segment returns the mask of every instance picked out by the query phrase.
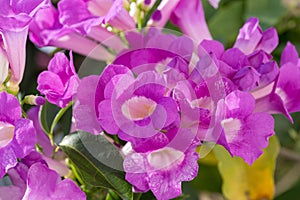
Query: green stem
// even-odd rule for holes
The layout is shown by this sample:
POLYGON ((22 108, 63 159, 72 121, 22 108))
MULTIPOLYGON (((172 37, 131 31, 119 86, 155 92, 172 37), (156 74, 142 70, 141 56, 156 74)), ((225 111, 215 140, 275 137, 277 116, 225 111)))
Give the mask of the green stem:
POLYGON ((60 110, 56 115, 51 125, 50 130, 48 136, 51 144, 53 148, 53 152, 52 157, 54 157, 57 151, 56 148, 53 135, 54 134, 54 130, 57 124, 67 110, 73 105, 73 101, 70 101, 68 105, 60 110))
POLYGON ((53 135, 54 131, 54 129, 57 124, 64 114, 73 104, 72 100, 68 105, 60 110, 56 115, 51 125, 50 130, 50 135, 53 135))

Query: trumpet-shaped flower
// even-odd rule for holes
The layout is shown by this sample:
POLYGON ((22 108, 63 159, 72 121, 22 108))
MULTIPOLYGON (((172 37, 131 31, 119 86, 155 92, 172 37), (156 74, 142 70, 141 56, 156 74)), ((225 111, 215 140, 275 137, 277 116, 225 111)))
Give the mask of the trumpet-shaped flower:
POLYGON ((252 17, 247 20, 247 21, 244 25, 240 30, 239 34, 236 41, 234 45, 234 47, 239 48, 243 53, 248 54, 252 53, 256 50, 262 50, 266 52, 266 53, 270 53, 275 49, 278 44, 278 37, 276 29, 272 27, 263 32, 260 26, 259 25, 259 20, 256 18, 252 17))
MULTIPOLYGON (((158 200, 164 200, 171 199, 181 195, 181 181, 189 181, 196 177, 198 172, 198 154, 194 151, 199 142, 195 141, 184 149, 179 150, 171 146, 169 146, 145 153, 138 153, 134 152, 126 156, 124 162, 124 169, 126 173, 126 180, 133 184, 136 191, 145 192, 151 190, 158 200)), ((181 131, 188 135, 190 133, 186 130, 182 129, 181 131)), ((184 134, 180 135, 184 137, 184 134)))
POLYGON ((100 127, 97 117, 97 108, 95 99, 96 95, 97 88, 97 84, 99 80, 99 76, 93 75, 84 78, 80 80, 77 91, 76 101, 75 101, 73 114, 76 122, 76 127, 77 129, 86 131, 95 134, 99 134, 102 130, 100 127))
POLYGON ((41 198, 49 200, 52 199, 64 199, 69 200, 73 199, 80 200, 86 199, 85 193, 81 191, 79 187, 70 179, 61 180, 60 176, 54 171, 48 168, 47 164, 42 158, 40 154, 36 152, 32 152, 18 163, 15 167, 10 169, 8 172, 8 176, 11 181, 12 185, 0 187, 0 199, 10 199, 17 200, 21 199, 26 200, 30 199, 35 200, 41 199, 41 198))
POLYGON ((254 114, 255 100, 252 95, 245 92, 235 91, 226 96, 225 100, 221 100, 218 102, 216 114, 216 121, 220 123, 215 129, 218 133, 217 134, 221 133, 220 137, 218 142, 224 146, 229 152, 233 156, 238 156, 244 159, 248 164, 252 164, 262 153, 262 149, 267 147, 268 143, 268 138, 274 134, 274 120, 271 115, 263 112, 255 113, 254 114))
POLYGON ((282 54, 281 59, 281 66, 279 72, 278 80, 269 85, 265 88, 262 89, 263 94, 259 94, 257 98, 256 111, 263 111, 271 113, 281 113, 285 115, 291 122, 293 121, 291 116, 290 116, 289 112, 296 112, 300 110, 300 96, 299 98, 300 86, 299 80, 300 72, 299 58, 295 46, 288 42, 282 54))
POLYGON ((74 67, 73 62, 72 52, 70 52, 70 62, 68 59, 63 53, 56 53, 50 62, 48 66, 48 70, 41 73, 38 78, 38 85, 37 89, 43 94, 46 95, 47 100, 52 103, 57 105, 60 107, 64 107, 71 101, 74 94, 75 94, 79 79, 77 75, 74 67))
POLYGON ((197 44, 203 40, 204 39, 212 39, 211 35, 209 31, 206 23, 203 9, 202 4, 202 2, 198 0, 190 0, 192 1, 184 0, 180 0, 178 4, 174 10, 172 15, 171 17, 171 21, 181 29, 183 33, 184 33, 192 38, 197 44))
POLYGON ((12 95, 8 94, 5 92, 1 92, 0 95, 0 178, 11 168, 17 164, 17 159, 24 157, 34 150, 36 140, 35 137, 35 130, 32 121, 25 119, 21 118, 21 108, 18 100, 12 95))
POLYGON ((53 46, 67 49, 72 50, 76 52, 93 58, 98 60, 102 60, 111 59, 112 55, 95 41, 91 40, 76 32, 73 28, 69 27, 64 27, 59 21, 59 14, 55 7, 50 5, 50 7, 39 10, 34 17, 32 23, 30 24, 29 31, 30 40, 35 44, 41 47, 46 46, 53 46))
POLYGON ((97 93, 99 101, 98 108, 98 117, 101 127, 110 134, 117 134, 124 140, 132 142, 135 150, 139 152, 144 152, 150 149, 157 149, 167 144, 172 134, 172 131, 168 132, 169 126, 176 122, 179 116, 176 103, 171 97, 166 96, 167 86, 163 76, 152 71, 145 72, 140 74, 135 78, 131 71, 127 67, 120 65, 109 65, 102 74, 99 80, 98 87, 100 89, 97 93))
MULTIPOLYGON (((20 83, 22 79, 25 67, 26 47, 26 43, 28 31, 29 23, 31 22, 32 18, 37 11, 48 4, 48 0, 42 0, 32 1, 28 0, 22 1, 17 0, 11 1, 5 0, 0 3, 2 8, 0 11, 0 35, 2 36, 4 44, 4 48, 0 51, 6 51, 7 57, 11 67, 12 73, 13 82, 20 83)), ((1 44, 0 48, 3 48, 1 44)))

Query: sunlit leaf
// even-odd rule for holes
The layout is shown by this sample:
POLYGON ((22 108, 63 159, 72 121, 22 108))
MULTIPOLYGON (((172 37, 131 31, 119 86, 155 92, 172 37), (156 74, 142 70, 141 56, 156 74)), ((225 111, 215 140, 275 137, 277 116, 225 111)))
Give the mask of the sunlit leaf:
POLYGON ((266 200, 273 199, 274 193, 274 172, 276 161, 280 146, 276 136, 270 137, 269 145, 264 151, 263 155, 261 156, 250 166, 246 163, 239 157, 231 157, 229 153, 221 146, 216 146, 214 151, 219 161, 218 167, 223 180, 223 184, 222 189, 224 196, 230 200, 266 200))

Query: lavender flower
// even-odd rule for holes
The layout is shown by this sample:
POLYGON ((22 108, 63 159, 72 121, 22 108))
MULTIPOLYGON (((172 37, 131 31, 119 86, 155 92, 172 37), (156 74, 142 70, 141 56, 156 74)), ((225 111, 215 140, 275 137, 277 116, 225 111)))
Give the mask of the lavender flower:
POLYGON ((247 21, 244 25, 240 30, 239 34, 236 41, 234 45, 234 47, 239 48, 243 53, 248 54, 252 53, 256 50, 262 50, 266 52, 266 53, 270 53, 275 49, 278 44, 278 37, 276 29, 272 27, 263 32, 260 26, 259 25, 259 20, 256 18, 252 17, 247 20, 247 21))
POLYGON ((33 200, 42 198, 45 199, 70 199, 81 200, 86 199, 85 193, 80 190, 80 189, 72 180, 68 179, 61 180, 60 176, 54 171, 48 168, 47 164, 42 158, 40 154, 36 152, 32 152, 18 163, 15 167, 10 169, 8 172, 8 176, 13 184, 9 186, 0 187, 0 198, 3 199, 9 198, 15 200, 24 199, 22 200, 33 199, 33 200))
MULTIPOLYGON (((9 65, 9 64, 6 52, 4 49, 0 48, 0 85, 5 81, 8 75, 9 65)), ((4 46, 1 36, 0 39, 0 46, 4 46)))
POLYGON ((86 131, 95 134, 99 134, 102 130, 99 124, 97 114, 96 95, 97 88, 97 84, 99 80, 99 76, 94 75, 83 78, 84 79, 80 80, 79 85, 77 91, 77 95, 74 107, 73 115, 75 119, 76 123, 76 127, 77 129, 86 131))
MULTIPOLYGON (((30 23, 34 14, 41 8, 48 4, 48 0, 42 0, 32 1, 28 0, 22 1, 14 0, 16 1, 10 1, 6 0, 1 3, 2 8, 0 12, 0 33, 3 39, 4 47, 1 51, 6 51, 7 57, 10 64, 13 76, 12 81, 17 83, 17 84, 21 82, 23 76, 25 65, 25 59, 26 55, 25 48, 27 38, 28 30, 29 23, 30 23)), ((1 44, 0 48, 3 48, 1 44)))
POLYGON ((59 22, 59 14, 57 10, 52 6, 47 8, 41 9, 37 12, 29 28, 29 32, 30 40, 35 44, 41 47, 46 46, 54 46, 71 50, 98 60, 107 60, 112 59, 112 55, 106 50, 96 42, 89 39, 75 32, 75 30, 71 28, 65 27, 59 22))
MULTIPOLYGON (((157 199, 161 200, 174 198, 181 195, 181 181, 189 181, 196 177, 198 172, 198 154, 194 151, 199 142, 195 141, 189 146, 187 146, 185 150, 179 150, 171 146, 169 146, 145 153, 138 153, 134 152, 127 155, 124 161, 124 168, 126 172, 126 180, 130 182, 138 192, 144 192, 151 190, 157 199)), ((180 130, 186 134, 191 134, 186 130, 180 130)))
POLYGON ((162 76, 152 71, 142 73, 135 79, 130 70, 126 66, 108 65, 99 80, 98 88, 102 88, 97 94, 100 101, 98 107, 99 116, 98 117, 101 127, 110 134, 117 134, 124 140, 132 142, 135 150, 144 152, 150 149, 156 149, 165 145, 168 140, 169 133, 161 133, 168 130, 167 127, 176 121, 179 116, 176 104, 172 98, 165 96, 166 84, 162 76))
POLYGON ((288 112, 296 112, 300 110, 300 99, 298 94, 300 90, 300 86, 299 81, 300 71, 299 58, 295 46, 288 42, 282 54, 281 59, 281 65, 279 73, 278 80, 273 82, 255 93, 257 101, 256 108, 257 111, 261 111, 268 112, 272 114, 277 113, 282 113, 292 122, 294 121, 288 112))
POLYGON ((203 9, 202 4, 202 2, 198 0, 193 0, 189 1, 185 0, 180 0, 180 1, 174 10, 172 15, 171 16, 171 21, 181 29, 183 33, 184 33, 192 38, 197 44, 203 40, 204 39, 212 39, 211 35, 209 31, 206 23, 203 9))
POLYGON ((61 180, 59 176, 55 171, 51 170, 46 166, 40 163, 36 163, 31 166, 28 171, 27 178, 27 187, 23 199, 38 199, 42 198, 47 199, 52 199, 81 200, 86 199, 85 193, 80 190, 80 189, 72 180, 68 179, 61 180))
POLYGON ((35 148, 35 144, 36 140, 35 137, 35 130, 32 121, 25 119, 21 118, 21 108, 18 100, 12 95, 8 94, 5 92, 1 92, 0 95, 0 164, 0 178, 11 168, 15 166, 18 158, 22 158, 29 154, 35 148))
POLYGON ((245 92, 235 91, 226 96, 225 100, 221 100, 218 102, 216 114, 216 121, 219 121, 221 126, 221 130, 219 130, 219 126, 214 127, 216 131, 220 131, 222 132, 219 139, 218 143, 222 144, 229 152, 233 156, 238 156, 244 159, 248 164, 252 164, 262 153, 262 149, 267 147, 268 143, 268 138, 274 134, 274 120, 271 115, 261 112, 257 113, 253 113, 255 105, 255 100, 252 95, 245 92))
POLYGON ((73 63, 73 59, 72 52, 70 52, 70 62, 68 59, 63 53, 56 53, 50 62, 48 66, 48 71, 43 72, 39 75, 38 80, 38 85, 37 89, 43 94, 46 95, 47 100, 52 103, 57 105, 60 107, 64 107, 71 101, 74 94, 75 94, 79 79, 75 71, 73 63))

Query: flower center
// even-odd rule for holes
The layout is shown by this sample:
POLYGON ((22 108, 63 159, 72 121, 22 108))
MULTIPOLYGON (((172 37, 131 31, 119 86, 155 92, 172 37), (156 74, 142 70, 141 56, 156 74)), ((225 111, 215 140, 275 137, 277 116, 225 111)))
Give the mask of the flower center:
POLYGON ((147 156, 147 159, 150 165, 156 169, 170 168, 172 166, 180 164, 184 159, 184 153, 175 149, 169 147, 165 147, 165 148, 154 151, 147 156))
POLYGON ((125 102, 122 106, 122 112, 125 117, 131 120, 141 120, 149 116, 153 113, 155 109, 157 104, 154 101, 143 96, 135 96, 125 102))
POLYGON ((0 122, 0 148, 4 147, 8 144, 10 143, 14 136, 14 132, 15 128, 14 126, 8 123, 2 122, 0 122))

